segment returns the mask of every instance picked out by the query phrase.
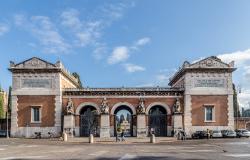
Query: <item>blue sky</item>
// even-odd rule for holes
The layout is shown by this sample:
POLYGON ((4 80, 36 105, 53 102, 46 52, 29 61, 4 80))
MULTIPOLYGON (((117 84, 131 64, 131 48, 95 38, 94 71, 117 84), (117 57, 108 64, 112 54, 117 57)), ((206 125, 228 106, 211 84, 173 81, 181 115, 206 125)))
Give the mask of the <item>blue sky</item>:
POLYGON ((185 60, 192 61, 212 55, 218 56, 227 62, 235 59, 238 69, 234 74, 234 82, 242 87, 242 91, 240 95, 241 105, 246 106, 249 100, 250 86, 249 82, 250 76, 250 1, 246 0, 235 1, 231 0, 206 0, 202 1, 196 0, 182 1, 175 0, 171 1, 163 0, 152 1, 148 0, 128 0, 124 1, 112 0, 76 0, 72 1, 66 0, 46 0, 40 1, 32 0, 0 1, 0 84, 6 89, 11 83, 11 76, 7 69, 11 60, 17 62, 36 56, 54 63, 60 59, 71 72, 78 72, 82 79, 84 86, 94 87, 149 86, 166 86, 169 78, 174 72, 185 60))

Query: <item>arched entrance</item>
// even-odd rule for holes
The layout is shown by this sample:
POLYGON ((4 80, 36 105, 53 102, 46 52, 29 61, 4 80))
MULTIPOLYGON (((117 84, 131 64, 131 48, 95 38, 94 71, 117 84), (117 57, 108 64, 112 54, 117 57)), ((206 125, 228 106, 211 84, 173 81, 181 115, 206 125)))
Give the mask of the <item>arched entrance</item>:
POLYGON ((154 105, 156 106, 151 107, 148 114, 149 131, 149 133, 153 132, 155 135, 156 136, 167 136, 167 112, 165 108, 163 106, 159 105, 154 105))
POLYGON ((133 136, 133 112, 130 107, 129 107, 125 105, 120 105, 122 106, 117 107, 114 112, 114 135, 116 136, 119 131, 120 133, 123 129, 125 133, 125 136, 129 137, 133 136))
POLYGON ((99 134, 99 116, 97 111, 95 107, 90 105, 86 105, 88 106, 84 106, 80 111, 80 136, 85 137, 90 136, 88 135, 93 134, 94 136, 98 136, 99 134))

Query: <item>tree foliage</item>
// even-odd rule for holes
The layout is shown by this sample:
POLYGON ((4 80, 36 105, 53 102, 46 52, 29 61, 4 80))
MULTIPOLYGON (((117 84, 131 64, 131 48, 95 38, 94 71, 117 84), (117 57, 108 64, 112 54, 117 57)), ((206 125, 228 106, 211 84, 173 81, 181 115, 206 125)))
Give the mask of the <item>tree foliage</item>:
POLYGON ((0 91, 0 119, 4 119, 5 118, 4 107, 4 95, 2 91, 0 91))
POLYGON ((82 88, 82 84, 80 76, 77 72, 73 72, 72 74, 78 81, 80 88, 82 88))
POLYGON ((11 112, 12 100, 11 102, 12 91, 12 87, 10 85, 9 89, 8 100, 8 112, 11 112))

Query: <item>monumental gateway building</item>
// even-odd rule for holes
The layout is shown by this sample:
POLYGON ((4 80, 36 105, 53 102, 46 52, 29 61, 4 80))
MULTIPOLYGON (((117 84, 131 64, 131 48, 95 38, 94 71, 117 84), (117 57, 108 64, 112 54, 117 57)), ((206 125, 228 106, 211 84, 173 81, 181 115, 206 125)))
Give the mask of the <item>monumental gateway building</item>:
POLYGON ((169 79, 169 87, 124 88, 95 88, 81 87, 77 78, 67 71, 61 62, 51 63, 36 57, 29 59, 19 63, 10 62, 9 70, 12 72, 12 85, 11 134, 12 137, 33 137, 40 132, 42 137, 47 137, 51 135, 57 136, 61 136, 63 132, 73 136, 82 137, 92 135, 100 137, 112 137, 124 130, 126 136, 141 137, 145 137, 153 133, 157 136, 171 136, 180 129, 184 129, 189 136, 197 130, 234 129, 232 74, 236 69, 233 62, 227 64, 215 56, 212 56, 193 63, 185 61, 178 71, 169 79))

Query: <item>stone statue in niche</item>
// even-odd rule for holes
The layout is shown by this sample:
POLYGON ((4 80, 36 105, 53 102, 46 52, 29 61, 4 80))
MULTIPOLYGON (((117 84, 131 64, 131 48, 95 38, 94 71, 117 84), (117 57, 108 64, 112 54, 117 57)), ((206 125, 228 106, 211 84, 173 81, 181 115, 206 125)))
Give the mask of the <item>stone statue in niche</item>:
POLYGON ((109 114, 109 109, 108 102, 106 97, 105 96, 101 104, 100 109, 102 114, 109 114))
POLYGON ((73 102, 71 98, 69 98, 68 101, 66 109, 67 116, 68 115, 74 114, 74 109, 73 102))
POLYGON ((144 102, 146 101, 142 98, 139 99, 139 104, 137 108, 137 113, 140 114, 145 114, 145 107, 144 102))
POLYGON ((174 108, 176 113, 180 113, 181 112, 181 108, 180 99, 178 98, 176 98, 175 107, 176 108, 174 108))

